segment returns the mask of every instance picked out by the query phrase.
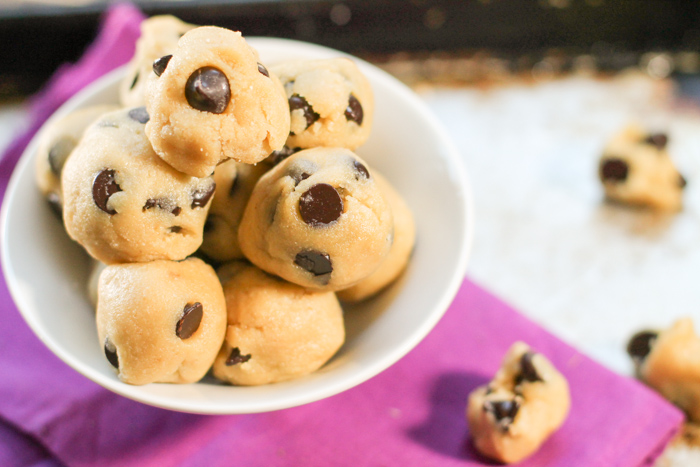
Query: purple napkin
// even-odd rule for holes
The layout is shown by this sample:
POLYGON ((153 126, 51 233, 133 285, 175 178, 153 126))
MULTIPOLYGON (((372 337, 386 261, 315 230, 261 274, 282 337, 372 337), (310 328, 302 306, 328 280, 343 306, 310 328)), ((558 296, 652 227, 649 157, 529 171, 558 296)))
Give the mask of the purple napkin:
MULTIPOLYGON (((572 410, 566 422, 524 466, 650 466, 679 427, 683 414, 641 384, 610 372, 540 328, 467 279, 443 319, 420 345, 389 369, 364 384, 333 397, 304 406, 263 414, 228 416, 207 416, 177 413, 140 404, 114 394, 81 376, 54 356, 31 332, 14 306, 3 280, 0 286, 0 465, 153 466, 187 465, 324 466, 330 465, 463 466, 490 465, 471 448, 464 413, 468 393, 492 377, 509 345, 521 339, 548 357, 569 378, 572 394, 572 410)), ((130 58, 142 15, 132 7, 123 5, 111 8, 98 38, 78 64, 64 67, 32 103, 33 128, 14 143, 0 162, 0 192, 4 192, 11 170, 31 136, 55 108, 84 85, 130 58)))

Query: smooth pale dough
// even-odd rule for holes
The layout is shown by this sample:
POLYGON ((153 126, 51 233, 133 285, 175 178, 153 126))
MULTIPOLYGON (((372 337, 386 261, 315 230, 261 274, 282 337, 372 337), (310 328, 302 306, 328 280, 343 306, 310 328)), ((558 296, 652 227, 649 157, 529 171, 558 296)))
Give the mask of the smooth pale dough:
POLYGON ((291 132, 285 145, 289 148, 338 147, 345 147, 353 150, 365 143, 371 132, 374 109, 374 100, 371 86, 368 80, 352 60, 345 58, 336 58, 321 60, 299 60, 282 63, 271 67, 271 71, 278 76, 285 88, 287 100, 294 96, 304 99, 308 107, 291 110, 291 132), (351 95, 361 109, 362 118, 360 123, 352 117, 349 108, 351 95), (316 120, 309 125, 308 117, 312 115, 316 120))
POLYGON ((142 262, 160 259, 181 260, 196 251, 202 240, 202 230, 215 186, 211 177, 197 178, 178 172, 160 159, 154 152, 145 135, 142 121, 146 114, 143 108, 121 110, 104 115, 87 129, 81 141, 65 164, 62 175, 62 184, 64 204, 63 217, 66 229, 70 236, 84 247, 92 257, 108 264, 127 262, 142 262), (98 204, 101 182, 107 179, 110 170, 119 190, 107 197, 103 210, 98 204))
POLYGON ((345 335, 342 310, 333 292, 311 291, 269 275, 255 267, 239 262, 224 266, 219 273, 224 285, 228 318, 228 324, 225 341, 214 363, 213 370, 215 377, 236 385, 258 385, 278 382, 297 378, 315 371, 330 359, 343 344, 345 335))
POLYGON ((483 455, 503 463, 516 463, 533 454, 551 434, 562 425, 568 414, 570 406, 570 394, 567 381, 544 355, 533 352, 524 342, 516 342, 508 351, 504 358, 502 365, 491 382, 474 390, 469 396, 466 414, 472 439, 477 450, 483 455))
POLYGON ((262 269, 301 286, 323 290, 340 290, 350 287, 368 276, 376 270, 389 252, 393 225, 391 210, 365 163, 351 151, 343 148, 317 148, 298 152, 283 161, 263 176, 255 186, 239 228, 239 242, 244 255, 253 263, 262 269), (342 202, 342 211, 328 223, 309 223, 303 218, 302 203, 312 211, 323 211, 337 206, 332 199, 312 195, 321 189, 326 194, 333 195, 342 202))
POLYGON ((37 184, 42 194, 48 201, 54 211, 60 216, 62 209, 61 174, 64 165, 73 150, 78 144, 86 128, 99 117, 104 114, 118 109, 118 106, 108 105, 101 105, 84 108, 73 112, 43 127, 41 132, 36 156, 35 173, 37 184))
POLYGON ((213 176, 217 187, 204 228, 203 242, 199 250, 209 259, 219 263, 244 258, 238 239, 238 230, 243 213, 256 183, 259 179, 270 167, 263 163, 255 165, 245 164, 231 160, 218 165, 213 176))
POLYGON ((639 362, 638 373, 641 379, 687 413, 689 419, 695 422, 700 422, 700 337, 695 333, 691 317, 678 320, 670 329, 658 333, 656 337, 651 340, 648 354, 639 362))
POLYGON ((599 175, 608 199, 626 204, 646 206, 659 210, 676 211, 682 208, 682 195, 686 182, 674 165, 666 148, 666 135, 649 135, 637 126, 628 126, 613 138, 605 148, 599 164, 599 175), (651 140, 658 137, 656 145, 651 140))
POLYGON ((401 196, 381 174, 374 169, 372 173, 381 192, 391 208, 394 223, 393 240, 391 247, 387 256, 376 271, 352 287, 337 292, 338 298, 343 301, 350 302, 360 301, 375 295, 395 280, 405 269, 411 256, 415 242, 415 224, 412 212, 401 196))
POLYGON ((108 266, 100 275, 96 321, 100 345, 108 360, 116 354, 118 378, 125 383, 140 385, 156 382, 175 383, 192 383, 202 378, 211 366, 222 344, 226 330, 226 305, 222 288, 213 268, 197 258, 191 258, 181 262, 159 261, 108 266), (201 305, 201 319, 198 323, 192 313, 185 315, 185 310, 198 308, 196 304, 201 305), (183 324, 190 332, 177 334, 182 319, 191 321, 183 324))
POLYGON ((158 15, 146 19, 140 24, 141 34, 136 43, 135 53, 128 65, 126 75, 120 84, 119 90, 120 100, 124 107, 136 107, 145 105, 144 93, 148 77, 153 74, 153 62, 160 57, 173 53, 181 36, 196 26, 183 22, 174 16, 166 15, 158 15))
POLYGON ((264 159, 283 146, 289 132, 289 111, 283 88, 276 76, 268 72, 268 77, 260 71, 258 53, 248 45, 240 33, 217 27, 201 27, 190 30, 183 36, 161 76, 151 75, 146 88, 146 106, 151 117, 145 129, 157 154, 178 170, 199 177, 211 175, 217 164, 228 159, 253 164, 264 159), (218 114, 196 109, 189 104, 185 94, 186 85, 191 75, 202 67, 213 67, 224 73, 228 81, 231 97, 223 113, 218 114))
POLYGON ((87 295, 90 302, 92 306, 96 308, 98 299, 98 292, 99 278, 102 272, 107 266, 107 265, 97 260, 91 259, 90 269, 90 273, 88 277, 87 290, 87 295))

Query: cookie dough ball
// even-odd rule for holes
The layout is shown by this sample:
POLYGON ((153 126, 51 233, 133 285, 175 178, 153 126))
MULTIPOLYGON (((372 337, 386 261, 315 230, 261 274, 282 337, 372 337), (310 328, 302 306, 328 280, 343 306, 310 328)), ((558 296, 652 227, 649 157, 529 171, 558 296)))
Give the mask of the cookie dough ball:
POLYGON ((87 130, 64 167, 62 181, 64 203, 63 216, 66 229, 71 237, 85 248, 91 256, 105 263, 140 262, 162 259, 179 260, 193 253, 201 244, 203 227, 215 185, 211 177, 197 178, 178 172, 160 159, 154 152, 144 132, 144 125, 149 116, 142 107, 105 114, 87 130))
POLYGON ((327 147, 345 147, 353 150, 362 145, 370 136, 374 107, 373 95, 370 83, 353 61, 346 58, 322 60, 291 61, 271 67, 271 71, 277 75, 284 85, 291 115, 291 132, 287 140, 284 151, 288 151, 300 148, 327 147))
POLYGON ((259 178, 270 168, 262 163, 255 165, 239 163, 231 160, 218 165, 213 176, 217 187, 217 191, 212 201, 211 206, 204 228, 203 242, 199 250, 209 259, 216 262, 224 262, 243 258, 238 239, 238 230, 243 213, 255 185, 259 178))
POLYGON ((173 53, 181 36, 196 26, 183 22, 174 16, 166 15, 149 17, 140 24, 141 34, 136 43, 135 54, 127 67, 126 76, 120 84, 119 91, 120 101, 124 107, 136 107, 145 105, 144 93, 148 77, 153 74, 153 62, 159 58, 173 53))
POLYGON ((500 368, 493 379, 488 385, 477 388, 469 395, 466 415, 475 447, 482 454, 503 463, 516 463, 534 453, 554 431, 562 425, 568 414, 570 406, 570 395, 567 381, 543 355, 532 351, 527 345, 517 341, 508 351, 500 368))
POLYGON ((264 159, 273 151, 283 146, 289 132, 289 110, 283 89, 277 77, 270 73, 260 62, 257 52, 248 45, 240 33, 217 27, 200 27, 190 31, 182 37, 171 57, 163 57, 154 62, 155 76, 148 81, 146 92, 146 105, 151 118, 145 129, 156 152, 167 162, 180 171, 200 177, 212 174, 217 164, 230 158, 240 162, 253 164, 264 159))
POLYGON ((224 286, 228 316, 228 324, 225 341, 214 363, 213 371, 216 378, 238 385, 258 385, 278 382, 297 378, 317 370, 333 356, 344 342, 344 327, 342 310, 333 292, 311 291, 271 276, 254 267, 238 263, 219 275, 227 279, 224 286))
POLYGON ((35 172, 37 184, 41 192, 46 198, 54 212, 61 216, 62 208, 61 173, 67 159, 80 140, 86 128, 103 114, 118 109, 117 106, 104 105, 88 107, 71 113, 60 119, 49 124, 42 129, 36 156, 35 172))
POLYGON ((192 383, 202 378, 211 366, 222 344, 226 330, 226 305, 221 285, 213 269, 198 258, 191 258, 181 262, 159 261, 108 266, 100 275, 96 321, 100 345, 108 361, 118 372, 119 379, 125 383, 140 385, 156 382, 175 383, 192 383))
POLYGON ((243 252, 250 261, 262 269, 301 286, 325 290, 340 290, 350 287, 375 271, 387 255, 391 244, 393 222, 390 208, 365 162, 349 150, 341 148, 317 148, 298 152, 267 172, 256 184, 243 216, 239 230, 239 241, 243 252))
POLYGON ((412 212, 401 196, 381 174, 374 169, 372 173, 382 194, 387 201, 392 211, 394 225, 392 245, 387 256, 376 271, 352 287, 338 292, 338 298, 343 301, 350 302, 360 301, 375 295, 391 283, 401 274, 408 264, 415 242, 415 225, 412 212))
POLYGON ((692 320, 687 317, 676 322, 671 328, 664 331, 642 331, 634 335, 628 344, 627 351, 635 362, 638 376, 647 384, 656 390, 663 396, 686 412, 691 421, 700 422, 700 337, 695 333, 692 320))
POLYGON ((608 199, 628 204, 647 206, 658 210, 677 211, 682 207, 682 193, 687 181, 675 167, 666 149, 667 139, 666 134, 648 134, 635 126, 629 126, 613 138, 605 149, 599 164, 599 176, 608 199))

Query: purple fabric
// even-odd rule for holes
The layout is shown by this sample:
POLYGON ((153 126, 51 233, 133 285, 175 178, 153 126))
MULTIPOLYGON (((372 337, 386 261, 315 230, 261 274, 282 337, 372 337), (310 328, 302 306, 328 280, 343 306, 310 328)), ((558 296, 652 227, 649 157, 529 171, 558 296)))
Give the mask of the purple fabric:
MULTIPOLYGON (((516 340, 523 340, 550 358, 571 382, 572 410, 566 422, 524 466, 633 466, 650 465, 682 423, 682 414, 643 385, 610 372, 540 328, 467 279, 443 319, 421 344, 391 368, 364 384, 333 397, 304 406, 270 413, 234 416, 207 416, 177 413, 140 404, 114 394, 89 381, 56 358, 31 332, 14 306, 3 280, 0 286, 0 465, 151 466, 199 465, 322 466, 331 465, 462 466, 491 465, 472 450, 464 414, 467 393, 493 376, 506 349, 516 340)), ((58 105, 90 81, 127 60, 132 52, 142 14, 126 4, 112 9, 98 38, 78 64, 64 67, 32 103, 32 127, 14 143, 0 162, 0 190, 3 194, 12 168, 33 133, 58 105)))

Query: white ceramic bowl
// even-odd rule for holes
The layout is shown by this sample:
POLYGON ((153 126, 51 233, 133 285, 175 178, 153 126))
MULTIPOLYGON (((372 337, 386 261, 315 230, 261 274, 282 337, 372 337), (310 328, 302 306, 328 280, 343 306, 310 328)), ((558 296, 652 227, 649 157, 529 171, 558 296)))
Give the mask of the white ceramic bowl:
MULTIPOLYGON (((417 245, 409 268, 398 282, 374 299, 345 309, 347 340, 337 355, 318 372, 294 381, 255 387, 234 387, 207 381, 189 385, 155 384, 132 386, 120 382, 104 356, 97 338, 93 311, 87 299, 88 260, 81 248, 70 240, 35 186, 34 166, 37 144, 36 137, 25 151, 11 179, 2 208, 2 265, 12 296, 28 324, 42 341, 63 361, 90 379, 119 394, 147 404, 185 412, 220 414, 263 412, 300 405, 333 395, 357 385, 386 369, 419 343, 445 312, 463 279, 472 240, 473 224, 471 194, 460 156, 425 104, 408 88, 378 68, 358 60, 358 64, 372 83, 376 101, 374 127, 369 141, 356 152, 384 174, 403 196, 414 212, 417 224, 417 245)), ((334 50, 296 41, 252 37, 248 42, 259 51, 263 62, 269 64, 292 59, 311 59, 336 57, 344 54, 334 50)), ((85 106, 118 102, 118 84, 125 71, 120 68, 92 84, 62 106, 52 119, 85 106)))

